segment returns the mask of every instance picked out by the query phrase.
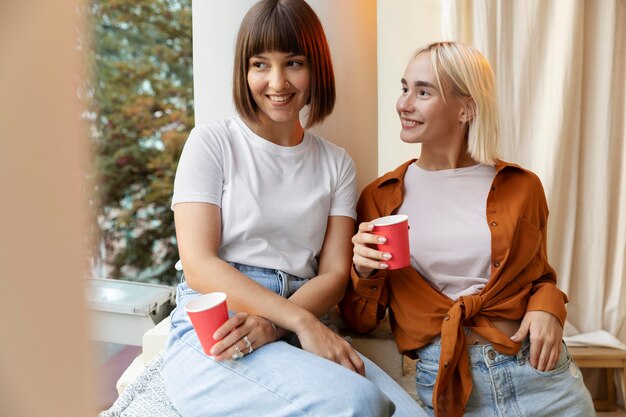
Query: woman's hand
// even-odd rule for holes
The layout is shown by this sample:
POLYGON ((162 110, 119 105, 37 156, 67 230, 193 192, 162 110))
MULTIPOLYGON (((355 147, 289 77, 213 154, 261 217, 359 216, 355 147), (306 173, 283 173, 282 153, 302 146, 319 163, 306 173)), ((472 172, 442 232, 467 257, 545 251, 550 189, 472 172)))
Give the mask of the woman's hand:
POLYGON ((518 330, 510 339, 516 342, 522 342, 530 332, 530 364, 539 371, 544 372, 554 369, 560 355, 561 345, 563 334, 563 329, 558 319, 553 315, 547 312, 541 311, 530 311, 526 313, 518 330))
POLYGON ((313 353, 319 356, 332 361, 360 374, 365 377, 365 367, 363 362, 357 353, 347 341, 335 333, 318 320, 314 319, 302 327, 304 330, 296 332, 303 350, 313 353))
POLYGON ((375 249, 375 244, 385 243, 386 239, 385 237, 372 234, 373 224, 368 222, 364 222, 359 225, 358 233, 352 237, 352 242, 354 246, 353 253, 353 261, 357 274, 361 277, 370 277, 376 269, 385 269, 389 266, 385 261, 391 259, 391 254, 387 252, 382 252, 375 249))
POLYGON ((250 315, 246 313, 240 312, 225 322, 214 334, 214 338, 219 341, 211 348, 211 353, 216 361, 221 361, 225 359, 232 359, 246 355, 266 344, 276 341, 278 338, 277 332, 271 322, 261 317, 250 315))

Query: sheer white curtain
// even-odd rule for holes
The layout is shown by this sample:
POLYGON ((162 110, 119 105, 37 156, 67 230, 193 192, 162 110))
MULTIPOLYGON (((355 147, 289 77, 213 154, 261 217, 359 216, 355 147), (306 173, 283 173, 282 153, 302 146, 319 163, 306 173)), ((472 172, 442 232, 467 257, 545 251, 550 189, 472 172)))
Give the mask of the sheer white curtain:
POLYGON ((626 0, 442 0, 442 32, 445 39, 459 40, 472 44, 485 54, 494 67, 498 84, 503 118, 502 151, 504 159, 517 162, 537 173, 543 181, 551 211, 548 236, 550 261, 559 273, 559 286, 569 294, 568 321, 581 332, 605 330, 626 343, 626 123, 626 0))

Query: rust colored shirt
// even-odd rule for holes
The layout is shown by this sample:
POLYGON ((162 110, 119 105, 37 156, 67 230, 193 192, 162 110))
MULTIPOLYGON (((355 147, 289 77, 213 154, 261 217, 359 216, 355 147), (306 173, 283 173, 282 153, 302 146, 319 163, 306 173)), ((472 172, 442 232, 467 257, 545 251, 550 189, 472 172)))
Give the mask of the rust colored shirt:
MULTIPOLYGON (((390 323, 399 351, 415 359, 415 350, 428 344, 437 336, 441 334, 441 353, 438 376, 434 389, 433 402, 437 417, 462 417, 472 389, 472 381, 463 326, 466 326, 489 341, 497 351, 511 356, 521 347, 493 326, 492 320, 521 320, 527 311, 546 311, 557 317, 563 326, 566 315, 567 296, 557 288, 555 270, 547 263, 546 240, 548 209, 543 188, 539 179, 535 174, 514 164, 497 161, 496 172, 486 203, 486 217, 491 235, 491 271, 489 280, 484 289, 475 295, 461 297, 455 302, 436 290, 412 267, 392 271, 380 270, 369 278, 359 278, 353 268, 351 279, 340 307, 343 317, 356 331, 364 333, 375 328, 389 307, 390 323)), ((416 160, 411 160, 374 181, 363 190, 357 206, 358 223, 395 213, 402 203, 404 191, 403 181, 406 170, 416 160)))

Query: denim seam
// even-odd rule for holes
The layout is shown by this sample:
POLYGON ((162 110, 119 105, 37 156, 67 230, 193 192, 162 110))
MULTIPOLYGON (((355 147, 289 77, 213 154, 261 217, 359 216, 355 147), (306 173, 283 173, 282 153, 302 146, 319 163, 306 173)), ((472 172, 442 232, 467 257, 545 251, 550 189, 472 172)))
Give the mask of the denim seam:
MULTIPOLYGON (((509 365, 504 367, 504 371, 507 384, 508 392, 513 401, 509 401, 508 406, 514 407, 515 415, 520 417, 524 416, 518 406, 517 393, 515 389, 515 385, 510 370, 510 365, 514 363, 516 367, 515 362, 511 362, 509 365)), ((503 410, 503 414, 505 415, 507 410, 503 410)))

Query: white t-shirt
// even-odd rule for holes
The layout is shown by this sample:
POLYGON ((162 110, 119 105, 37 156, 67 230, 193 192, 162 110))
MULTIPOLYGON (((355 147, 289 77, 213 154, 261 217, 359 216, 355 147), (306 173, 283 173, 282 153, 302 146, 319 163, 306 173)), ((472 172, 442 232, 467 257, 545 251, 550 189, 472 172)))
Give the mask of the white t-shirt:
POLYGON ((490 276, 491 260, 491 236, 486 217, 486 200, 496 172, 494 167, 481 164, 463 168, 434 171, 427 171, 412 163, 407 171, 404 178, 405 192, 403 203, 397 213, 409 215, 409 231, 411 255, 411 265, 435 288, 453 300, 465 295, 475 294, 484 288, 490 276))
POLYGON ((317 275, 319 254, 324 240, 328 216, 346 216, 355 219, 356 187, 354 163, 345 150, 306 131, 302 143, 292 147, 279 146, 256 135, 239 117, 196 127, 190 133, 182 153, 176 174, 172 207, 181 202, 202 202, 218 205, 221 209, 222 233, 218 257, 227 261, 280 270, 302 278, 309 278, 317 275))

